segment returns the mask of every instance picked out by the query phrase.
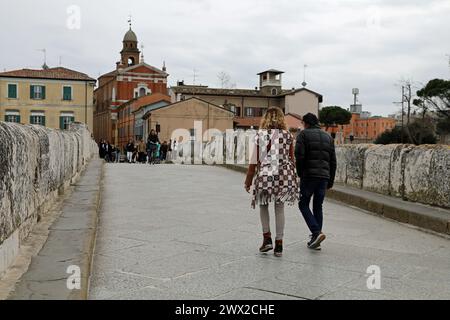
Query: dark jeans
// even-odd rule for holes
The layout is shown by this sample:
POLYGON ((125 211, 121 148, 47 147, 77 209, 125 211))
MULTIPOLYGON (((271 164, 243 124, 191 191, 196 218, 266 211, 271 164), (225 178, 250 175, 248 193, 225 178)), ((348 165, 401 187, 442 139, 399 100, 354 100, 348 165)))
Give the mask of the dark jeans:
POLYGON ((157 148, 156 144, 150 144, 148 151, 147 149, 148 159, 148 163, 153 163, 155 161, 157 148))
POLYGON ((299 208, 303 216, 308 227, 313 235, 317 235, 322 231, 323 219, 323 213, 322 206, 325 196, 327 188, 328 183, 328 179, 318 178, 302 178, 300 185, 300 195, 299 208), (313 197, 313 212, 311 212, 309 205, 310 205, 311 197, 313 197))

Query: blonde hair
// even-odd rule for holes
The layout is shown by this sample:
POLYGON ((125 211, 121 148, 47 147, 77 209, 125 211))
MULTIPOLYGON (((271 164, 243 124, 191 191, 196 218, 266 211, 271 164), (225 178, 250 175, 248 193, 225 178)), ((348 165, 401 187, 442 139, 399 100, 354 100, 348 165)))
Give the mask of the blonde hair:
POLYGON ((261 121, 260 125, 260 129, 274 129, 287 130, 287 125, 285 121, 284 113, 283 112, 280 108, 276 107, 271 107, 269 108, 268 108, 261 121))

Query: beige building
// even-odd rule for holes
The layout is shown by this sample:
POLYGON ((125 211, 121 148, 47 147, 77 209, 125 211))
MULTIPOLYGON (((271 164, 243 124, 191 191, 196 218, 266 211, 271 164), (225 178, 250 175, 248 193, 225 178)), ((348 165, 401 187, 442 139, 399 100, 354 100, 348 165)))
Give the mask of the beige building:
POLYGON ((182 81, 169 89, 172 102, 181 101, 193 97, 197 97, 209 102, 225 108, 233 112, 235 116, 234 120, 236 128, 243 128, 258 127, 262 116, 267 108, 275 106, 280 108, 287 114, 291 113, 294 114, 303 115, 309 112, 318 115, 319 108, 323 99, 322 95, 315 92, 304 87, 300 88, 282 89, 282 74, 285 72, 271 69, 258 74, 259 78, 259 86, 254 89, 230 89, 210 88, 206 86, 185 85, 182 81))
MULTIPOLYGON (((165 141, 169 142, 176 129, 183 129, 189 131, 189 136, 194 137, 200 134, 200 132, 195 132, 196 128, 194 121, 201 122, 201 131, 202 141, 208 141, 212 135, 204 134, 209 129, 216 129, 222 133, 229 129, 233 129, 233 120, 234 114, 230 111, 224 108, 198 98, 190 98, 173 104, 163 105, 157 103, 147 106, 147 111, 143 117, 146 122, 146 126, 149 130, 154 129, 159 131, 159 138, 161 142, 165 141)), ((176 139, 178 140, 178 134, 176 139)))
POLYGON ((93 93, 96 80, 82 73, 61 67, 47 68, 39 70, 24 69, 0 73, 0 120, 25 124, 36 124, 54 128, 66 129, 71 122, 79 122, 86 123, 91 131, 93 127, 93 93))

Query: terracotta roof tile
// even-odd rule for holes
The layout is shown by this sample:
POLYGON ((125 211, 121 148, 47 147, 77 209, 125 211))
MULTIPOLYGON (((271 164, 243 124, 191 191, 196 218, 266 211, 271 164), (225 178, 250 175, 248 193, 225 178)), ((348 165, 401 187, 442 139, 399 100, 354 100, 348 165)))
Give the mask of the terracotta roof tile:
POLYGON ((96 81, 96 80, 83 73, 61 67, 54 67, 56 68, 42 69, 38 70, 34 69, 25 69, 9 71, 0 73, 0 77, 26 78, 43 79, 71 80, 84 81, 96 81))
POLYGON ((140 97, 131 100, 119 106, 119 108, 126 107, 124 106, 131 105, 133 112, 135 112, 139 110, 143 107, 162 101, 167 101, 165 102, 171 103, 171 99, 170 96, 160 93, 153 93, 153 94, 140 97))

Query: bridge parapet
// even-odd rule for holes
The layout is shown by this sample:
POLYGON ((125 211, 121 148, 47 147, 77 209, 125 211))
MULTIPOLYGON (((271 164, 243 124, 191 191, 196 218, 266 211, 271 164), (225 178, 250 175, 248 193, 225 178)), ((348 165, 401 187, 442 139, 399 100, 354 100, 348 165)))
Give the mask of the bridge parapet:
POLYGON ((12 123, 0 122, 0 276, 12 262, 17 254, 21 243, 28 235, 41 216, 47 212, 55 202, 58 197, 71 183, 75 181, 91 157, 96 153, 97 147, 85 125, 81 124, 73 124, 69 130, 56 130, 34 125, 23 125, 12 123))
POLYGON ((406 200, 448 208, 450 207, 450 147, 445 145, 422 145, 418 146, 408 145, 384 145, 360 144, 358 145, 343 145, 336 147, 338 166, 336 177, 336 182, 370 191, 402 198, 406 200))

